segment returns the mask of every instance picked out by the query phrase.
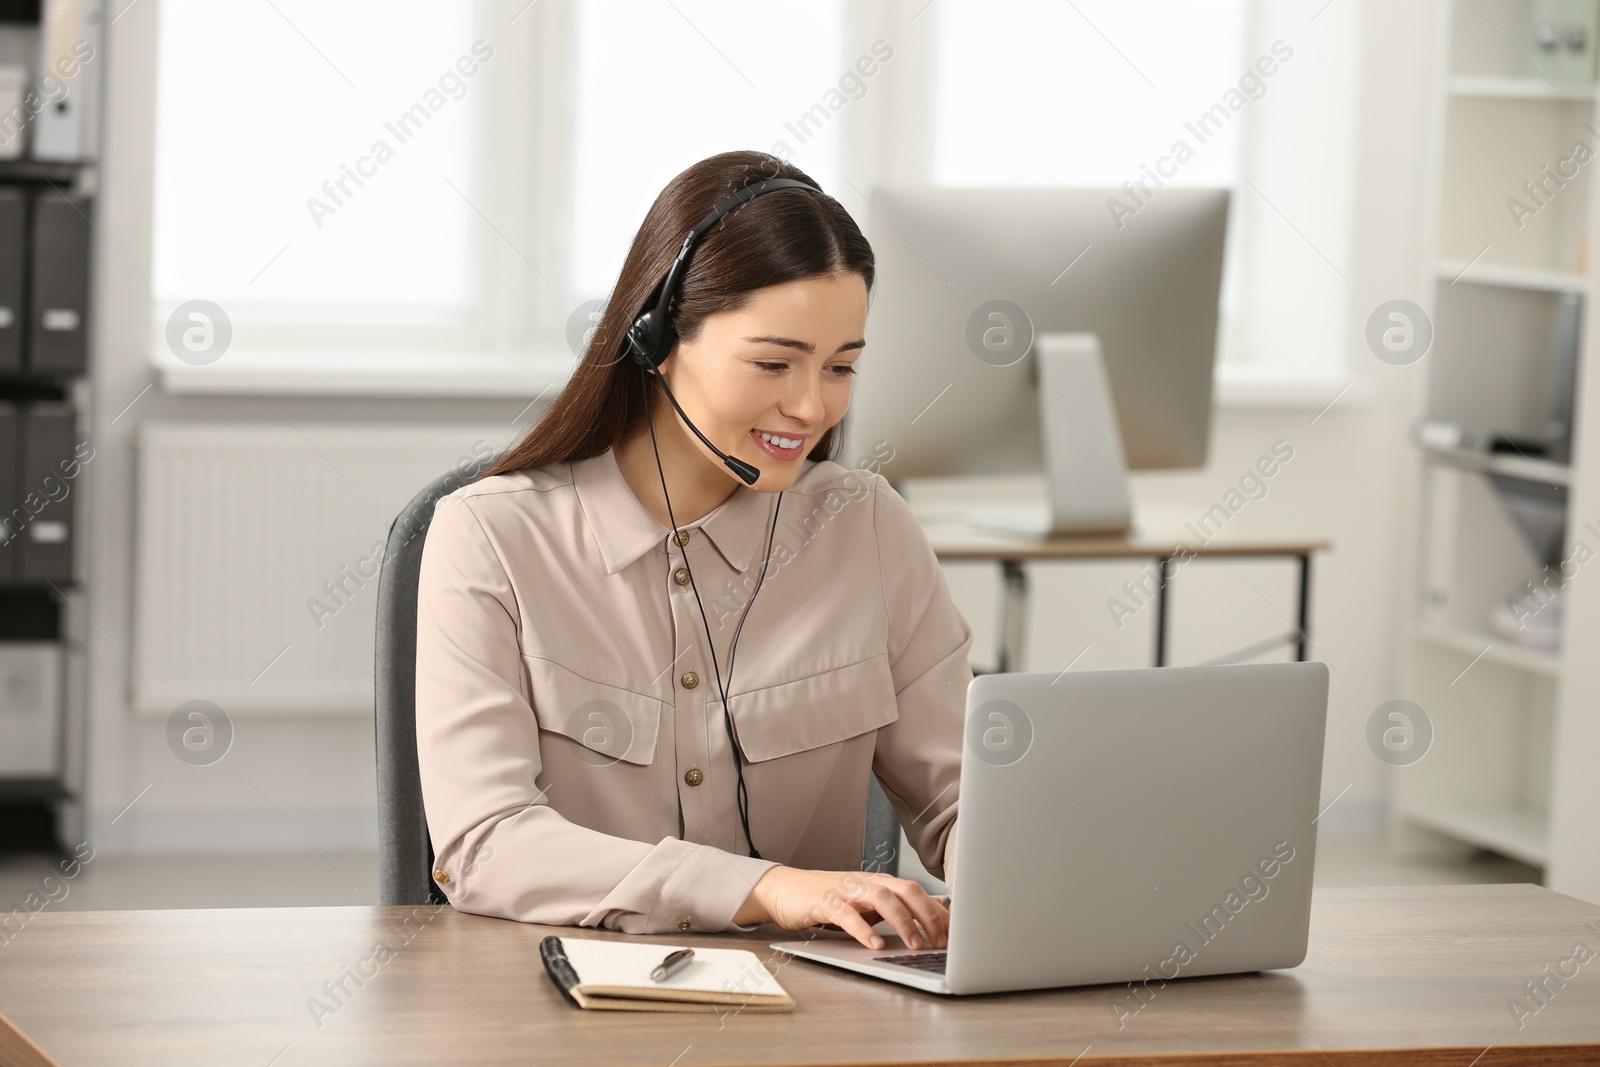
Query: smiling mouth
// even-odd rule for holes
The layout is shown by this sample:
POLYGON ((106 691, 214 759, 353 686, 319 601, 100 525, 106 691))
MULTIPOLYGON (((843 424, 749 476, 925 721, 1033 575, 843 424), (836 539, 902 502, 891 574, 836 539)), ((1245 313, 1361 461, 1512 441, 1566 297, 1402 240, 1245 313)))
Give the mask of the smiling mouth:
POLYGON ((762 431, 752 429, 748 435, 767 454, 782 460, 790 460, 799 457, 806 446, 809 435, 805 437, 787 437, 783 435, 775 435, 779 439, 789 442, 798 442, 785 447, 774 440, 770 440, 762 436, 762 431))

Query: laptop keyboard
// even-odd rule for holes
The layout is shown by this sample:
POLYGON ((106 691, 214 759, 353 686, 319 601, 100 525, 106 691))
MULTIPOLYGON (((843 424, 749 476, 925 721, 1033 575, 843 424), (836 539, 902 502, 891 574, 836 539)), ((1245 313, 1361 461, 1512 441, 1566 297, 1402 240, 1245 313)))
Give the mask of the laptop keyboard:
POLYGON ((945 974, 947 950, 934 951, 873 957, 874 962, 883 962, 941 974, 945 974))

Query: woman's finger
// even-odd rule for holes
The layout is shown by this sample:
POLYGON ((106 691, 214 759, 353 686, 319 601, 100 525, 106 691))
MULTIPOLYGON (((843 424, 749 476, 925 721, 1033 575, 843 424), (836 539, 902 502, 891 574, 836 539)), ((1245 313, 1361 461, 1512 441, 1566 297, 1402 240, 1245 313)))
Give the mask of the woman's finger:
POLYGON ((833 916, 836 922, 848 933, 857 939, 862 944, 872 949, 882 949, 885 943, 882 938, 853 906, 847 903, 840 908, 833 916))
POLYGON ((888 922, 906 947, 913 949, 925 947, 926 941, 917 927, 916 920, 909 909, 896 893, 895 887, 886 884, 873 887, 872 899, 878 911, 888 922))
POLYGON ((904 887, 905 891, 901 895, 907 906, 925 931, 930 942, 935 947, 946 947, 948 935, 949 913, 940 900, 927 894, 918 883, 912 882, 904 887))
POLYGON ((901 891, 899 895, 923 929, 927 943, 936 948, 946 948, 948 941, 949 914, 938 899, 930 896, 920 884, 913 881, 907 881, 898 887, 901 891))

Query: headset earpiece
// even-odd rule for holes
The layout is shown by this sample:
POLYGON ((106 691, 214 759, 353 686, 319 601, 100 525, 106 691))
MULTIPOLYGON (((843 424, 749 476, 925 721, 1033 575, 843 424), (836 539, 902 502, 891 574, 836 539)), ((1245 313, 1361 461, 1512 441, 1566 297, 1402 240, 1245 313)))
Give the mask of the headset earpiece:
POLYGON ((639 316, 629 328, 626 334, 626 344, 630 358, 643 369, 648 370, 657 365, 652 355, 656 347, 651 339, 652 327, 652 318, 655 313, 653 309, 639 316))
POLYGON ((666 284, 666 278, 652 292, 649 304, 630 326, 626 334, 626 346, 629 357, 644 370, 648 371, 658 367, 664 358, 662 341, 668 327, 665 320, 666 310, 661 298, 666 284))
POLYGON ((785 188, 804 188, 823 196, 822 191, 807 183, 793 179, 773 178, 748 185, 713 208, 686 235, 679 252, 670 269, 652 293, 648 304, 629 327, 624 341, 629 357, 646 371, 655 370, 664 360, 677 336, 668 319, 668 307, 686 270, 691 250, 704 232, 735 207, 756 196, 785 188))

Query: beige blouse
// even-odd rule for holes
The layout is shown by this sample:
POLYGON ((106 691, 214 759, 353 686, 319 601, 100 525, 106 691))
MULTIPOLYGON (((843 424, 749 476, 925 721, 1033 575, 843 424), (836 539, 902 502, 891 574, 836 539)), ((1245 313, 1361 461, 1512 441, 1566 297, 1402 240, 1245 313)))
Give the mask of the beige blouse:
POLYGON ((740 633, 729 691, 735 730, 744 750, 749 825, 762 859, 750 858, 737 807, 735 766, 707 643, 707 628, 726 682, 730 643, 757 579, 778 496, 740 485, 719 508, 683 528, 692 579, 671 536, 635 498, 610 450, 594 458, 485 478, 438 500, 421 559, 416 666, 416 721, 421 783, 439 887, 459 910, 535 923, 604 927, 630 933, 754 930, 731 921, 759 877, 773 865, 830 870, 860 870, 869 772, 878 777, 924 867, 953 886, 959 771, 972 630, 953 602, 930 544, 906 502, 876 472, 809 460, 782 499, 765 580, 740 633))

